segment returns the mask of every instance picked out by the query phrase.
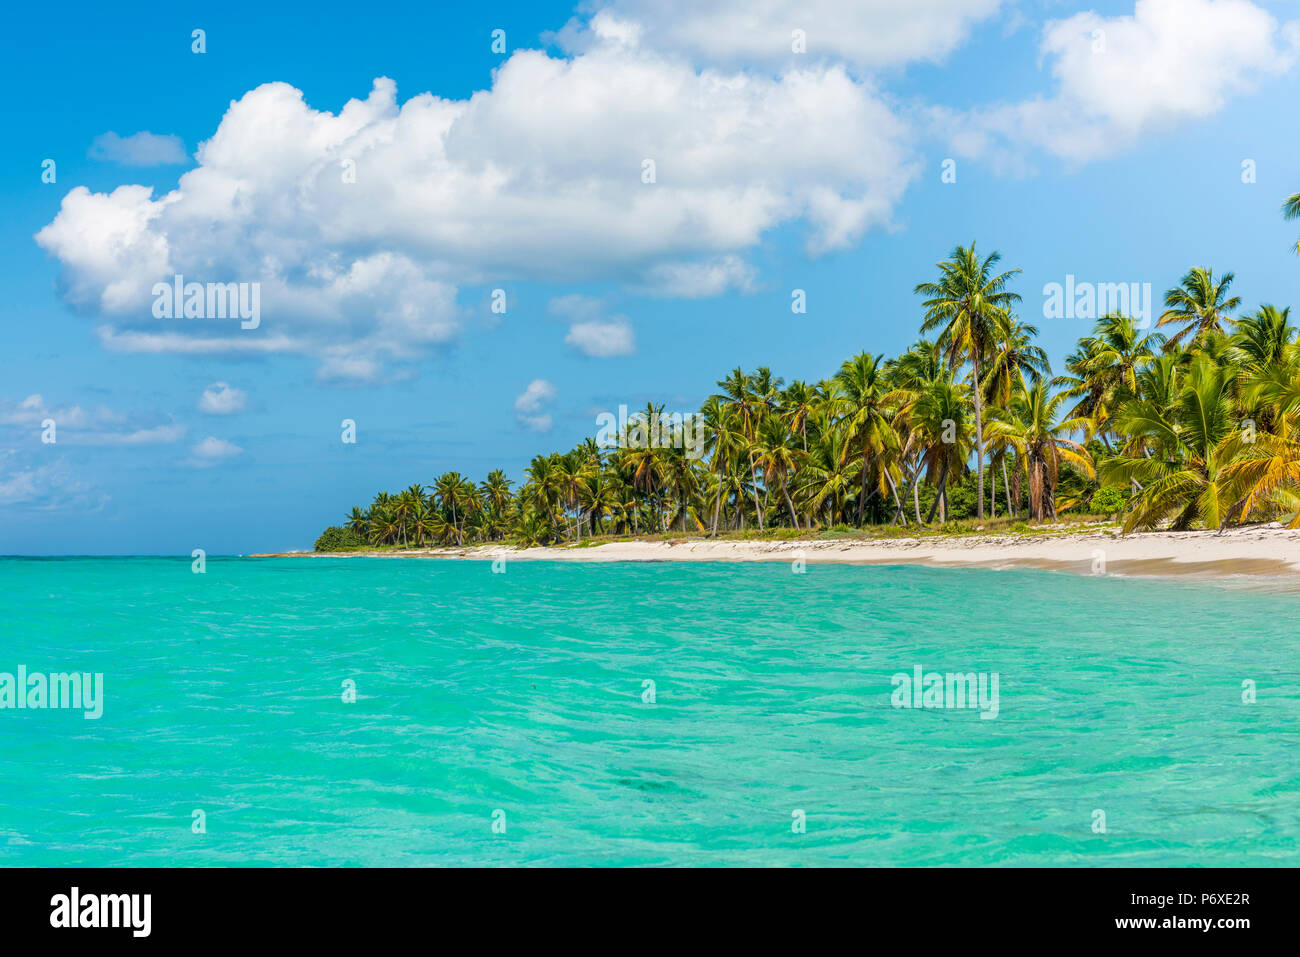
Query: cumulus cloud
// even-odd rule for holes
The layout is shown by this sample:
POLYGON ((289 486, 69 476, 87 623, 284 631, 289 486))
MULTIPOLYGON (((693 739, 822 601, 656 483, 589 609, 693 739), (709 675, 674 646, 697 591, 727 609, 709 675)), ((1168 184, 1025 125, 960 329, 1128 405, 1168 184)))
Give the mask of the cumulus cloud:
POLYGON ((380 77, 366 98, 350 100, 337 114, 311 109, 300 91, 283 82, 266 83, 234 101, 175 189, 158 197, 146 186, 126 184, 101 194, 79 186, 65 196, 58 214, 35 238, 58 261, 61 294, 76 308, 105 318, 100 340, 113 349, 167 353, 280 352, 316 356, 324 377, 374 378, 394 363, 412 363, 459 333, 458 286, 515 279, 551 282, 605 280, 641 288, 671 279, 686 296, 746 287, 751 274, 742 257, 776 226, 803 221, 812 253, 847 246, 868 230, 886 224, 918 168, 907 127, 869 81, 852 78, 842 66, 815 63, 774 75, 694 67, 678 54, 639 47, 629 34, 606 36, 569 58, 518 50, 496 70, 492 87, 461 101, 423 93, 399 104, 395 83, 380 77), (255 331, 214 320, 157 319, 152 315, 152 286, 180 273, 190 282, 260 282, 262 323, 255 331), (654 183, 642 182, 645 160, 655 162, 654 183))
POLYGON ((748 292, 755 286, 756 270, 737 255, 728 255, 701 262, 689 263, 663 263, 650 268, 640 291, 650 295, 677 298, 700 298, 717 296, 731 289, 748 292))
POLYGON ((1119 152, 1144 135, 1215 115, 1232 97, 1252 90, 1260 80, 1286 72, 1294 64, 1300 27, 1296 21, 1280 27, 1272 15, 1249 0, 1138 0, 1131 16, 1104 17, 1091 11, 1047 23, 1041 36, 1040 53, 1049 62, 1057 87, 1055 95, 960 114, 947 110, 935 110, 935 122, 947 132, 960 156, 991 156, 1005 163, 1020 164, 1015 152, 1027 146, 1040 148, 1076 164, 1119 152))
POLYGON ((123 137, 111 131, 98 136, 92 143, 87 155, 92 159, 109 161, 125 165, 145 167, 150 166, 187 164, 189 160, 183 141, 176 135, 160 135, 145 131, 123 137))
POLYGON ((571 320, 565 342, 579 352, 592 357, 607 357, 629 355, 635 352, 635 337, 631 321, 624 315, 604 316, 604 302, 596 298, 574 294, 552 298, 547 307, 548 314, 571 320))
POLYGON ((230 386, 224 382, 216 382, 205 389, 200 398, 198 405, 199 410, 205 413, 213 415, 227 415, 236 413, 245 409, 247 404, 247 393, 242 390, 230 386))
POLYGON ((545 432, 550 430, 553 423, 552 416, 542 410, 552 403, 557 393, 555 387, 549 382, 543 379, 534 379, 515 400, 514 405, 520 423, 537 432, 545 432))
POLYGON ((966 41, 973 26, 997 14, 1001 0, 748 0, 715 0, 706 4, 693 0, 609 0, 588 24, 574 19, 558 36, 560 42, 575 50, 601 39, 684 51, 700 61, 710 63, 784 65, 800 59, 832 58, 866 68, 894 67, 918 60, 938 61, 966 41), (794 54, 794 30, 803 31, 807 52, 794 54))
POLYGON ((596 357, 608 357, 630 355, 635 351, 635 341, 631 323, 625 317, 617 316, 608 320, 576 323, 570 327, 565 342, 587 356, 596 357))
POLYGON ((190 457, 186 460, 186 464, 196 467, 209 467, 243 453, 243 449, 234 444, 219 438, 208 436, 197 443, 191 448, 190 457))

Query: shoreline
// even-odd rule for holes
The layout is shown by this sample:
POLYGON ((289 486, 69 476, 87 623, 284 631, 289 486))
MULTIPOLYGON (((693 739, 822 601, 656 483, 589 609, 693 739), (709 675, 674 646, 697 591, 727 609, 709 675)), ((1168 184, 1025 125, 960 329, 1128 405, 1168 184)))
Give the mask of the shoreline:
POLYGON ((802 557, 807 564, 918 564, 933 567, 1058 570, 1084 574, 1104 573, 1131 576, 1218 578, 1226 576, 1293 579, 1300 584, 1300 530, 1287 530, 1276 524, 1230 529, 1222 533, 1207 531, 1133 533, 1123 537, 1112 531, 1055 534, 951 535, 920 538, 772 540, 712 540, 694 537, 670 541, 632 540, 580 546, 543 546, 521 549, 488 544, 474 546, 344 552, 273 552, 246 556, 252 558, 432 558, 465 560, 631 562, 660 561, 794 561, 802 557))

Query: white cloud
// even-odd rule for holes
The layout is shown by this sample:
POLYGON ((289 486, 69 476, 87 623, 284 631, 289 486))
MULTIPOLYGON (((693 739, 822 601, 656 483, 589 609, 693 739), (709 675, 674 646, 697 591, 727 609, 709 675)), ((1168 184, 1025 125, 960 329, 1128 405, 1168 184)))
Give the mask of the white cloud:
POLYGON ((687 296, 743 287, 749 273, 741 257, 777 225, 804 221, 813 253, 849 245, 870 228, 885 224, 918 169, 907 129, 869 82, 851 78, 843 67, 811 63, 775 76, 694 68, 678 56, 625 45, 636 38, 627 33, 605 37, 571 59, 518 50, 496 70, 492 87, 462 101, 421 94, 398 106, 394 82, 380 78, 366 99, 349 101, 338 114, 312 110, 288 83, 265 83, 233 103, 174 190, 156 198, 145 186, 124 185, 106 194, 75 187, 36 241, 58 261, 61 293, 76 308, 107 317, 101 338, 109 348, 162 353, 285 352, 317 357, 324 376, 377 377, 389 363, 411 364, 458 333, 457 285, 515 280, 551 281, 613 280, 637 288, 664 274, 680 276, 687 296), (212 320, 162 320, 152 317, 152 285, 179 273, 197 282, 260 282, 262 326, 247 331, 212 320), (656 162, 656 183, 642 183, 643 160, 656 162))
POLYGON ((558 35, 562 43, 577 50, 598 39, 683 51, 702 61, 711 63, 784 65, 803 59, 830 58, 869 68, 892 67, 919 60, 938 61, 966 41, 972 26, 997 14, 1001 0, 714 0, 705 4, 695 0, 611 0, 591 20, 587 30, 580 21, 573 21, 558 35), (801 29, 806 37, 806 54, 794 54, 792 32, 801 29))
POLYGON ((234 444, 219 438, 209 436, 196 443, 191 449, 190 457, 186 460, 186 464, 196 467, 209 467, 243 453, 243 449, 234 444))
POLYGON ((583 295, 571 294, 554 298, 548 302, 547 310, 550 315, 569 319, 571 323, 564 342, 587 356, 606 357, 629 355, 635 353, 635 337, 631 321, 624 315, 605 317, 605 305, 601 300, 583 295))
POLYGON ((183 142, 177 135, 160 135, 145 131, 123 137, 111 131, 97 136, 87 154, 93 159, 109 161, 132 166, 146 166, 187 164, 190 160, 183 142))
MULTIPOLYGON (((174 423, 146 425, 141 416, 121 413, 103 406, 89 411, 78 405, 50 406, 40 394, 31 394, 20 402, 0 399, 0 424, 28 431, 33 435, 44 432, 46 420, 53 420, 55 444, 67 444, 105 446, 126 446, 173 443, 182 439, 186 433, 185 427, 174 423)), ((157 421, 158 415, 150 414, 147 418, 157 421)))
POLYGON ((1057 89, 1053 96, 959 114, 948 110, 934 110, 935 123, 946 131, 960 156, 989 156, 1007 165, 1024 165, 1016 152, 1026 146, 1038 147, 1077 164, 1115 153, 1134 144, 1141 136, 1214 115, 1234 96, 1251 91, 1261 79, 1286 73, 1294 62, 1300 27, 1295 21, 1281 28, 1268 12, 1248 0, 1137 0, 1133 15, 1106 18, 1090 11, 1046 24, 1039 51, 1050 62, 1057 89))
POLYGON ((697 298, 717 296, 731 289, 747 292, 753 288, 756 275, 755 269, 738 256, 728 255, 702 262, 692 263, 663 263, 648 269, 641 290, 650 295, 678 298, 697 298))
POLYGON ((625 317, 615 316, 607 320, 588 321, 574 323, 565 338, 565 342, 587 356, 596 357, 609 357, 631 355, 635 350, 635 340, 631 323, 625 317))
POLYGON ((182 425, 170 424, 149 428, 145 428, 123 433, 91 433, 77 436, 76 440, 77 444, 112 446, 132 446, 154 444, 169 444, 182 440, 188 430, 182 425))
POLYGON ((247 393, 242 390, 230 386, 224 382, 216 382, 205 389, 200 398, 198 405, 200 411, 214 415, 227 415, 239 412, 245 409, 247 404, 247 393))
POLYGON ((55 408, 48 405, 41 394, 35 393, 16 403, 11 400, 0 400, 0 424, 19 426, 30 428, 37 427, 46 419, 54 419, 56 424, 71 428, 85 427, 94 420, 103 421, 103 413, 89 413, 78 405, 55 408))
POLYGON ((538 432, 545 432, 551 429, 553 422, 551 415, 543 411, 544 407, 552 403, 557 393, 555 387, 549 382, 543 379, 534 379, 515 400, 514 404, 519 422, 538 432))
POLYGON ((119 331, 110 326, 100 326, 95 330, 102 346, 112 352, 194 355, 221 355, 289 353, 307 351, 306 343, 283 335, 257 337, 233 335, 228 337, 191 335, 178 332, 158 333, 119 331))
POLYGON ((37 465, 19 464, 12 460, 18 453, 14 450, 0 451, 0 507, 19 507, 39 510, 88 512, 100 509, 109 501, 109 496, 81 477, 61 459, 37 465))

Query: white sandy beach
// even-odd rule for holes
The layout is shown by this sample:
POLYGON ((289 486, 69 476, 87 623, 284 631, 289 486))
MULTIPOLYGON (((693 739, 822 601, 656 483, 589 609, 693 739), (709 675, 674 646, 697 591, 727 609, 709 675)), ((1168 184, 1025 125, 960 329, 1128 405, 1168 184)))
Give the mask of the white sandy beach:
POLYGON ((488 545, 461 548, 438 548, 322 554, 302 552, 272 553, 249 557, 414 557, 518 561, 543 560, 610 562, 665 561, 794 561, 801 558, 807 563, 918 564, 940 567, 1032 568, 1131 575, 1219 577, 1248 575, 1300 579, 1300 530, 1288 531, 1275 524, 1213 532, 1148 532, 1121 536, 1113 530, 1090 532, 1052 532, 999 535, 951 535, 922 538, 761 541, 712 540, 686 537, 670 541, 624 541, 592 545, 517 549, 488 545))

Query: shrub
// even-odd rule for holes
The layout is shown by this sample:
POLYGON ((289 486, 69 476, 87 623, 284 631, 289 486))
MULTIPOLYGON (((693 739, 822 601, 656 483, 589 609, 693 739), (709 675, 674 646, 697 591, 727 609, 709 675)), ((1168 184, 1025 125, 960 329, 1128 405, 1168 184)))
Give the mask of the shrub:
POLYGON ((330 552, 349 551, 364 547, 364 543, 358 535, 351 529, 334 526, 329 526, 316 541, 314 547, 316 552, 330 552))
POLYGON ((1119 512, 1125 505, 1130 497, 1123 490, 1113 487, 1103 487, 1093 495, 1090 505, 1090 509, 1093 513, 1110 515, 1119 512))

